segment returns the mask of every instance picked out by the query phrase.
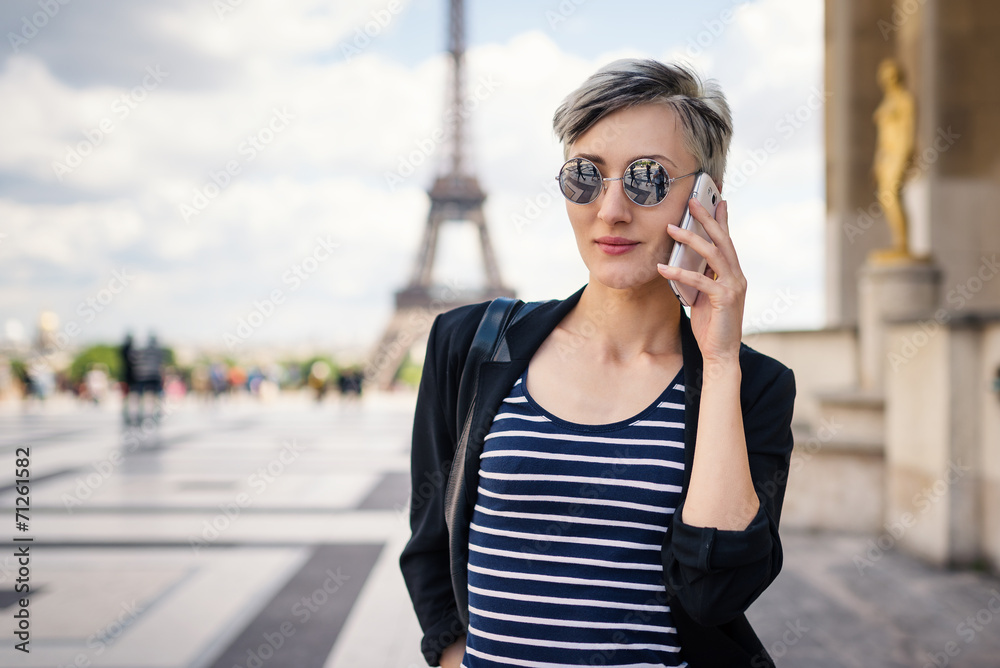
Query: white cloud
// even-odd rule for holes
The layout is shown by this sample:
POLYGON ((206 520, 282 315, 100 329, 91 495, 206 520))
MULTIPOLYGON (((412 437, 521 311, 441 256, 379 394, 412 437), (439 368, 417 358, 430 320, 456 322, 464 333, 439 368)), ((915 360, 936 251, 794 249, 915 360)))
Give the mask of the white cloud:
POLYGON ((33 205, 0 199, 0 216, 8 236, 3 253, 8 256, 15 253, 21 261, 37 260, 52 266, 68 266, 82 264, 81 260, 92 260, 96 266, 108 261, 109 256, 140 240, 144 231, 142 222, 136 211, 125 201, 79 202, 63 206, 53 205, 33 205))

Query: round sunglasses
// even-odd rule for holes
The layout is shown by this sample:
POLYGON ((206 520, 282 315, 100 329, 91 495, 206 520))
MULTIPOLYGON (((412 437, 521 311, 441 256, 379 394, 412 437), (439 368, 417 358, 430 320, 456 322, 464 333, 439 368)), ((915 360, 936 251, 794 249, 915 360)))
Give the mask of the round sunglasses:
POLYGON ((648 207, 657 205, 665 199, 673 181, 700 173, 695 172, 672 178, 660 163, 650 158, 640 158, 631 163, 626 169, 622 177, 616 178, 604 178, 594 163, 584 158, 570 158, 563 164, 557 177, 561 192, 568 201, 576 204, 585 205, 595 201, 606 186, 607 181, 623 181, 624 190, 629 199, 640 206, 648 207))

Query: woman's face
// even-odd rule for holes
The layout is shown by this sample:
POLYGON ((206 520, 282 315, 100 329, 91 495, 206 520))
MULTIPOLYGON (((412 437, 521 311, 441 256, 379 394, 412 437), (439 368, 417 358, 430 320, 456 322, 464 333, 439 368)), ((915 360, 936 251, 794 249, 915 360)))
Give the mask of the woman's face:
MULTIPOLYGON (((657 281, 666 284, 655 265, 667 261, 673 242, 666 232, 667 224, 679 224, 686 207, 695 176, 688 176, 671 184, 666 198, 654 207, 643 207, 631 201, 624 192, 623 181, 607 182, 605 191, 593 202, 584 206, 566 201, 567 210, 581 256, 590 273, 590 280, 617 289, 635 288, 657 281)), ((583 157, 595 163, 604 178, 620 178, 633 161, 639 158, 653 158, 664 166, 671 178, 697 171, 700 167, 693 156, 684 146, 680 125, 673 110, 659 104, 645 104, 609 114, 585 132, 570 147, 568 158, 583 157)))

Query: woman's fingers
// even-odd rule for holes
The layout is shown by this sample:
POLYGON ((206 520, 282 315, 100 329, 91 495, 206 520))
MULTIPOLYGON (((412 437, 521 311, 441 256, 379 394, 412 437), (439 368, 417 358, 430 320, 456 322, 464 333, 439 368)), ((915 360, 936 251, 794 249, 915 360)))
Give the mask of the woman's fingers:
POLYGON ((696 200, 692 199, 690 204, 692 213, 696 219, 702 224, 709 236, 722 253, 735 272, 743 275, 739 262, 729 231, 728 222, 728 203, 724 199, 720 202, 713 217, 701 203, 696 200))
POLYGON ((728 203, 724 200, 720 203, 716 212, 718 220, 711 215, 703 205, 695 199, 690 199, 689 206, 692 214, 697 221, 701 223, 712 242, 707 241, 699 235, 689 230, 683 230, 677 225, 668 226, 668 233, 677 241, 688 245, 708 261, 710 267, 720 276, 732 275, 742 281, 744 277, 734 245, 728 231, 728 203))
POLYGON ((719 275, 726 274, 728 263, 718 246, 706 240, 698 234, 690 230, 685 230, 676 225, 668 225, 668 234, 678 243, 684 244, 701 256, 708 262, 708 266, 719 275))
POLYGON ((657 264, 658 271, 665 278, 676 281, 697 289, 701 292, 712 294, 720 291, 724 289, 717 281, 704 274, 664 264, 657 264))
POLYGON ((727 234, 729 234, 728 217, 728 202, 725 200, 721 200, 715 212, 715 219, 727 234))

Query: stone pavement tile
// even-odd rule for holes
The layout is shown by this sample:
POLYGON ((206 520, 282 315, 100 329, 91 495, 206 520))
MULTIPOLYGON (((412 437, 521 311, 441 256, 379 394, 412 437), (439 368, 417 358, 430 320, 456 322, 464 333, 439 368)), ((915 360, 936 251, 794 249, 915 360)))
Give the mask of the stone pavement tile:
POLYGON ((209 668, 260 668, 263 664, 301 668, 322 668, 382 549, 382 545, 321 545, 316 547, 306 562, 218 657, 210 664, 209 668))
POLYGON ((408 526, 400 525, 383 550, 359 599, 352 611, 337 643, 323 668, 425 668, 426 664, 420 651, 421 631, 408 596, 399 566, 399 556, 409 536, 408 526))
MULTIPOLYGON (((62 511, 76 514, 98 510, 132 512, 139 510, 158 511, 179 511, 185 509, 216 509, 221 505, 238 503, 237 497, 244 495, 258 509, 317 509, 334 510, 355 508, 381 477, 375 472, 342 471, 321 475, 298 475, 272 467, 272 471, 280 471, 277 475, 254 475, 253 471, 241 476, 223 472, 194 475, 114 472, 110 467, 105 478, 93 471, 40 480, 32 481, 33 509, 37 511, 62 511)), ((11 490, 0 496, 0 504, 9 503, 15 491, 11 490)))
POLYGON ((942 668, 946 665, 958 668, 997 668, 1000 664, 1000 579, 969 571, 948 571, 934 568, 898 551, 870 551, 871 538, 860 536, 783 532, 785 559, 782 574, 749 610, 747 615, 779 667, 816 666, 823 668, 942 668))
POLYGON ((400 523, 405 522, 405 514, 395 511, 370 511, 335 513, 255 513, 248 511, 229 517, 217 508, 214 513, 124 513, 120 512, 41 516, 31 524, 48 543, 75 545, 97 545, 101 544, 133 546, 181 545, 187 548, 194 544, 206 547, 240 545, 300 545, 305 544, 383 542, 400 523))
POLYGON ((30 609, 33 622, 29 654, 15 651, 9 642, 0 643, 0 666, 24 668, 84 665, 94 668, 129 668, 140 667, 185 668, 200 666, 206 657, 217 655, 223 644, 246 626, 249 615, 259 609, 302 563, 310 551, 302 548, 244 548, 195 552, 188 548, 45 548, 35 544, 32 559, 32 589, 30 609))
MULTIPOLYGON (((376 403, 371 412, 381 420, 377 422, 357 407, 341 416, 319 411, 306 412, 283 407, 284 413, 254 415, 254 430, 234 441, 225 440, 247 417, 230 413, 204 415, 188 406, 171 415, 153 447, 129 449, 118 443, 114 414, 105 414, 105 429, 98 432, 81 432, 80 442, 39 451, 36 446, 32 459, 32 492, 35 511, 57 510, 75 513, 101 509, 134 512, 144 507, 152 510, 205 509, 232 502, 241 492, 251 495, 258 509, 311 510, 354 508, 386 470, 405 472, 409 462, 404 450, 410 420, 407 408, 376 403), (174 437, 177 431, 188 434, 179 441, 174 437), (46 473, 58 461, 57 470, 46 473)), ((0 469, 0 504, 14 492, 2 483, 8 474, 0 469)))
POLYGON ((357 506, 358 510, 402 510, 408 507, 410 492, 410 476, 408 471, 392 471, 384 473, 382 477, 372 488, 357 506))

